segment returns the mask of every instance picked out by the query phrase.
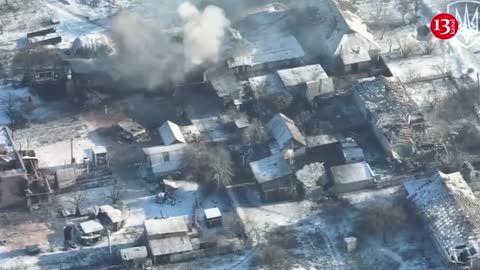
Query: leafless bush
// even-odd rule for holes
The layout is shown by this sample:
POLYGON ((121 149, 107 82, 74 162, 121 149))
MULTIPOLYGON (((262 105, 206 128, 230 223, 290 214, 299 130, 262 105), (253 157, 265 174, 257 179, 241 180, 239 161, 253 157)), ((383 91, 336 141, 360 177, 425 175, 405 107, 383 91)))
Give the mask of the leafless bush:
POLYGON ((260 120, 256 119, 255 119, 251 121, 250 126, 247 127, 242 130, 241 137, 243 143, 248 144, 260 144, 265 143, 268 139, 268 135, 265 129, 260 120))
POLYGON ((259 247, 258 252, 254 258, 254 262, 256 266, 269 270, 287 270, 291 268, 291 264, 288 253, 285 250, 278 246, 265 244, 259 247))
POLYGON ((430 55, 431 54, 435 51, 437 47, 437 43, 433 40, 429 40, 425 42, 423 48, 424 46, 424 52, 426 55, 430 55))
POLYGON ((24 112, 22 106, 22 100, 20 97, 13 94, 9 93, 6 97, 1 100, 0 99, 2 109, 4 110, 10 121, 13 125, 22 125, 26 123, 26 120, 24 116, 24 112))
POLYGON ((200 143, 189 147, 186 154, 185 163, 185 167, 189 173, 191 173, 193 177, 197 178, 202 182, 207 185, 208 190, 214 190, 218 191, 232 182, 233 172, 231 156, 228 150, 221 146, 208 146, 205 144, 200 143))
POLYGON ((411 67, 407 69, 406 72, 407 81, 410 83, 414 83, 415 82, 419 79, 420 75, 419 74, 415 68, 416 67, 411 67))
POLYGON ((122 193, 120 187, 119 189, 118 185, 114 184, 114 186, 113 184, 106 195, 105 193, 107 199, 108 198, 112 205, 113 204, 118 204, 116 203, 120 202, 121 196, 122 193))
POLYGON ((70 202, 75 209, 75 213, 78 217, 80 215, 81 211, 80 209, 85 206, 85 205, 88 201, 86 194, 82 192, 74 192, 70 199, 70 202))
POLYGON ((414 43, 407 38, 399 39, 401 38, 397 39, 397 40, 402 58, 406 59, 410 56, 414 49, 414 43))
POLYGON ((381 236, 384 242, 387 242, 387 237, 405 222, 407 218, 403 205, 397 202, 377 201, 360 210, 358 221, 357 228, 362 234, 364 233, 381 236))

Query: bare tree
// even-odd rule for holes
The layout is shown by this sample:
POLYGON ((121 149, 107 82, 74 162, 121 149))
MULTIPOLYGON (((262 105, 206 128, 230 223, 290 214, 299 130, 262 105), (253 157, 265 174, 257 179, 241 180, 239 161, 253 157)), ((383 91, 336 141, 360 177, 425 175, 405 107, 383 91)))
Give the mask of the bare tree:
POLYGON ((407 38, 398 38, 397 40, 402 58, 407 59, 411 54, 413 52, 414 46, 413 42, 411 41, 407 38))
POLYGON ((268 136, 266 131, 260 120, 256 119, 253 119, 248 127, 244 128, 241 133, 241 138, 243 143, 248 144, 261 144, 267 141, 268 140, 268 136))
POLYGON ((401 14, 402 18, 402 20, 403 24, 406 24, 406 16, 409 15, 412 11, 411 4, 411 0, 400 0, 399 5, 399 10, 401 14))
POLYGON ((437 46, 437 43, 433 40, 429 40, 424 43, 424 52, 427 56, 428 55, 432 54, 435 50, 437 46))
POLYGON ((442 77, 443 81, 444 80, 446 79, 449 72, 448 70, 447 61, 445 54, 443 54, 442 57, 442 59, 440 63, 434 65, 435 69, 439 72, 442 77))
POLYGON ((78 190, 76 193, 75 191, 70 199, 70 202, 75 209, 75 213, 78 217, 81 213, 80 209, 86 204, 88 200, 86 194, 82 192, 78 192, 78 190))
POLYGON ((388 235, 395 231, 395 229, 406 221, 407 216, 403 207, 400 203, 396 202, 384 201, 376 202, 371 204, 366 207, 359 213, 359 217, 357 226, 361 233, 368 233, 381 236, 385 243, 388 235))
POLYGON ((21 107, 22 99, 18 96, 11 93, 9 93, 5 98, 1 100, 1 106, 10 120, 13 125, 21 125, 25 124, 26 120, 23 114, 21 107))
POLYGON ((191 173, 193 177, 197 178, 207 186, 209 191, 212 189, 218 191, 227 185, 231 184, 233 175, 233 165, 229 151, 221 146, 208 146, 205 144, 200 143, 195 145, 190 146, 186 153, 186 157, 184 161, 186 169, 191 173))
POLYGON ((408 83, 412 83, 416 82, 419 78, 420 76, 415 67, 409 67, 406 71, 406 75, 408 83))
POLYGON ((258 252, 255 257, 254 262, 258 268, 259 267, 269 270, 286 270, 291 269, 291 264, 288 253, 280 247, 274 245, 262 244, 258 250, 258 252))
POLYGON ((119 188, 117 184, 113 184, 106 195, 106 197, 110 200, 111 204, 117 204, 119 201, 120 203, 121 195, 122 193, 120 188, 119 188))

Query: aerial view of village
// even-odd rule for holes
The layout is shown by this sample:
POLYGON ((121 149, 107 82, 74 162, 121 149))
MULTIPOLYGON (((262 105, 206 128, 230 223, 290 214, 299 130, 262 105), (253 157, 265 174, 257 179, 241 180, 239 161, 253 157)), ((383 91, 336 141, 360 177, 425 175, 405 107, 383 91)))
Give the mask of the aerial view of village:
POLYGON ((480 1, 467 0, 0 0, 0 270, 107 270, 162 269, 365 270, 441 270, 480 269, 480 1))

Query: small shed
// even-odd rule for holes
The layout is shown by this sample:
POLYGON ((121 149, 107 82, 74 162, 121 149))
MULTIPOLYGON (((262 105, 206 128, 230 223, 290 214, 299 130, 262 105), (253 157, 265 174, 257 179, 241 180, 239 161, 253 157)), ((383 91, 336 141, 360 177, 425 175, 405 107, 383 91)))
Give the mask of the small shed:
POLYGON ((176 124, 172 122, 168 121, 166 121, 163 125, 158 128, 158 131, 162 140, 165 145, 170 145, 178 143, 187 143, 187 142, 182 132, 180 127, 176 124))
POLYGON ((214 207, 216 208, 209 208, 204 210, 205 219, 207 226, 208 227, 222 226, 222 215, 219 209, 220 208, 214 207))
POLYGON ((58 189, 62 190, 70 187, 75 186, 77 177, 76 172, 74 167, 69 167, 65 168, 59 169, 55 171, 55 179, 58 189))
POLYGON ((185 144, 172 144, 174 145, 162 146, 158 146, 146 148, 142 148, 145 155, 146 169, 156 177, 164 176, 175 171, 179 169, 183 166, 183 162, 187 145, 185 144))
POLYGON ((83 234, 86 235, 99 234, 103 232, 104 230, 104 228, 99 219, 95 219, 80 223, 80 228, 83 234))
POLYGON ((94 166, 96 167, 103 166, 108 164, 108 157, 107 150, 105 146, 96 146, 90 150, 92 150, 92 161, 94 166))
POLYGON ((330 190, 337 193, 344 193, 358 191, 373 188, 375 187, 375 174, 371 169, 368 163, 364 162, 357 162, 359 163, 354 163, 342 165, 331 167, 329 171, 333 186, 330 190))
POLYGON ((122 227, 124 223, 124 221, 121 210, 113 208, 111 205, 104 205, 99 207, 100 216, 102 221, 109 226, 111 230, 116 231, 120 230, 122 227))
POLYGON ((250 166, 254 176, 261 190, 263 199, 268 202, 288 199, 292 198, 295 193, 295 186, 289 165, 280 153, 251 163, 250 166))
POLYGON ((148 254, 146 246, 138 246, 140 247, 136 247, 121 249, 120 252, 120 256, 123 263, 128 269, 143 269, 145 263, 148 256, 148 254))
POLYGON ((193 250, 192 243, 189 234, 189 229, 185 217, 172 217, 165 219, 155 219, 145 220, 144 224, 145 232, 149 254, 151 255, 154 263, 161 262, 169 262, 170 258, 170 255, 186 252, 193 250))
POLYGON ((291 149, 297 149, 306 146, 306 141, 304 137, 296 125, 294 121, 283 114, 279 113, 274 116, 267 124, 266 127, 268 132, 275 140, 278 145, 282 150, 291 149))

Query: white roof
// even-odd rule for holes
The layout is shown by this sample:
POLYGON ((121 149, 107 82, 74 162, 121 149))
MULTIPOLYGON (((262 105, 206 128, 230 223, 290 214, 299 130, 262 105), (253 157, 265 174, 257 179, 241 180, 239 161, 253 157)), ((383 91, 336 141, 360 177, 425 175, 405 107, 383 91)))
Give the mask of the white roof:
POLYGON ((310 65, 304 66, 288 69, 279 70, 276 72, 281 80, 285 86, 290 87, 296 86, 305 83, 312 81, 319 81, 323 79, 327 79, 329 77, 324 70, 321 65, 318 64, 314 65, 310 65))
POLYGON ((95 220, 90 220, 79 224, 82 231, 86 234, 89 234, 102 231, 105 229, 98 219, 93 219, 95 220))
POLYGON ((185 150, 184 149, 188 146, 184 144, 172 144, 174 145, 162 146, 157 146, 145 148, 143 148, 143 151, 145 155, 152 156, 160 155, 163 153, 179 151, 185 150))
POLYGON ((204 212, 205 216, 207 220, 209 219, 213 219, 222 217, 222 215, 219 209, 219 208, 216 207, 214 208, 205 209, 204 212))
POLYGON ((330 170, 333 180, 337 184, 346 184, 364 181, 369 180, 374 180, 374 174, 370 167, 368 163, 364 162, 359 162, 357 163, 348 164, 331 167, 330 170))
POLYGON ((173 254, 178 253, 185 252, 193 250, 193 247, 190 238, 186 233, 182 235, 177 235, 160 239, 153 239, 149 240, 149 245, 151 252, 153 256, 157 256, 173 254))
POLYGON ((161 137, 165 145, 170 145, 178 142, 182 143, 186 143, 186 141, 180 128, 178 125, 172 122, 168 121, 166 121, 158 130, 161 137))
POLYGON ((283 177, 290 175, 291 171, 287 162, 280 153, 251 163, 249 164, 257 182, 261 184, 283 177))
POLYGON ((93 154, 97 155, 98 154, 103 154, 107 153, 107 150, 105 146, 96 146, 93 148, 92 149, 93 154))
POLYGON ((344 35, 341 40, 338 50, 341 59, 344 65, 349 65, 357 63, 361 63, 370 61, 371 59, 369 52, 369 47, 368 43, 360 34, 356 33, 350 33, 344 35))
POLYGON ((113 223, 118 223, 122 221, 123 219, 121 210, 113 208, 111 205, 104 205, 99 207, 100 211, 106 215, 110 220, 113 223))
POLYGON ((291 35, 266 35, 264 36, 258 37, 258 40, 249 40, 249 51, 243 54, 235 57, 228 62, 229 67, 232 68, 242 66, 253 66, 261 64, 303 58, 305 53, 295 37, 291 35))
POLYGON ((185 217, 172 217, 164 219, 148 219, 144 221, 144 225, 147 237, 152 237, 165 235, 179 233, 187 233, 188 231, 187 223, 185 217))
POLYGON ((272 118, 267 124, 266 127, 270 135, 274 137, 279 146, 283 149, 291 140, 295 140, 297 142, 301 144, 306 145, 305 139, 298 128, 292 120, 283 114, 279 113, 272 118))

